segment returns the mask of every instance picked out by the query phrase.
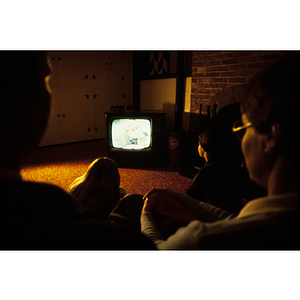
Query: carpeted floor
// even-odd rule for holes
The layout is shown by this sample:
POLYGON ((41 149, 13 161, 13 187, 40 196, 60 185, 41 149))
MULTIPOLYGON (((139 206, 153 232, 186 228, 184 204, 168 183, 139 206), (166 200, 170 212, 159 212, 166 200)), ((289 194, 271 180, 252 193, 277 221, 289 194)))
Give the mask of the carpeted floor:
MULTIPOLYGON (((97 140, 93 141, 40 148, 39 148, 25 158, 23 162, 21 173, 24 180, 45 182, 57 185, 65 189, 69 186, 74 179, 80 176, 84 173, 91 162, 98 157, 103 156, 107 156, 105 140, 97 140)), ((125 189, 127 193, 137 193, 144 194, 153 188, 165 188, 174 190, 178 192, 183 193, 190 184, 191 180, 178 174, 178 169, 167 167, 165 168, 141 169, 121 168, 119 169, 121 180, 121 186, 125 189)))

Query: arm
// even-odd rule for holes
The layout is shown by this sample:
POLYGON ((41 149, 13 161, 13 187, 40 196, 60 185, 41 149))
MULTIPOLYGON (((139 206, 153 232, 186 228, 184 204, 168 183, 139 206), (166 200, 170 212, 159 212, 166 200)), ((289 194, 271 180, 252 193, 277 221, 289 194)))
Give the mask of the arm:
POLYGON ((158 229, 156 225, 154 217, 151 212, 144 212, 141 216, 141 232, 145 234, 157 247, 163 242, 164 242, 163 238, 158 229))
POLYGON ((167 240, 164 240, 161 235, 155 224, 154 218, 151 212, 144 212, 141 217, 141 229, 142 233, 146 235, 155 245, 159 250, 164 250, 187 249, 198 249, 199 242, 203 228, 203 223, 199 221, 192 221, 188 226, 178 229, 176 233, 168 238, 167 240))
POLYGON ((184 205, 193 212, 194 215, 200 220, 204 222, 213 222, 224 219, 230 219, 235 217, 237 216, 215 206, 206 203, 193 198, 188 195, 184 194, 183 196, 178 199, 178 201, 184 205))
POLYGON ((180 202, 190 208, 195 210, 198 214, 199 219, 206 219, 202 221, 191 221, 187 226, 179 228, 176 232, 165 240, 157 227, 154 216, 152 213, 155 203, 157 199, 155 193, 149 194, 145 199, 144 206, 142 212, 141 219, 141 230, 155 245, 159 250, 176 249, 199 249, 199 244, 202 238, 208 231, 211 226, 213 227, 222 228, 224 223, 222 222, 213 222, 219 220, 223 220, 227 222, 225 219, 234 218, 235 215, 230 215, 229 213, 218 208, 194 199, 186 195, 180 197, 180 202), (212 223, 206 223, 203 221, 210 222, 212 223))
POLYGON ((163 199, 164 194, 169 194, 180 203, 186 207, 200 220, 204 222, 213 222, 224 219, 230 219, 236 217, 236 214, 232 214, 227 211, 217 207, 204 202, 198 200, 186 194, 181 195, 181 194, 171 190, 165 189, 153 189, 144 196, 144 206, 142 212, 147 211, 153 212, 154 205, 157 198, 163 199))
POLYGON ((152 189, 152 190, 148 192, 148 193, 144 195, 144 199, 148 198, 153 195, 157 196, 158 194, 161 197, 164 195, 162 194, 166 194, 179 201, 180 197, 181 199, 182 194, 179 193, 170 189, 152 189))
POLYGON ((141 221, 141 231, 155 244, 158 249, 196 249, 199 241, 199 231, 201 234, 201 230, 203 223, 198 221, 194 221, 190 222, 188 226, 178 229, 174 235, 172 235, 165 240, 162 235, 156 224, 155 218, 153 214, 154 208, 157 201, 161 201, 157 197, 158 190, 149 193, 145 196, 145 200, 140 221, 141 221))

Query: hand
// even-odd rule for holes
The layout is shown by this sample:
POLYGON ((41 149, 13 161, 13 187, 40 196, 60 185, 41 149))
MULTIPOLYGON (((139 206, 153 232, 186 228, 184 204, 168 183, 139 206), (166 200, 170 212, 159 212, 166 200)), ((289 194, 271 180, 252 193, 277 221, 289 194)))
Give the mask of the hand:
POLYGON ((143 213, 147 211, 149 212, 153 212, 153 210, 156 204, 156 201, 163 201, 165 198, 170 199, 170 195, 174 200, 175 201, 179 201, 182 195, 179 193, 175 191, 168 189, 153 189, 146 193, 144 197, 143 196, 144 201, 144 205, 141 213, 143 214, 143 213))
POLYGON ((144 201, 144 205, 142 209, 141 214, 145 213, 146 212, 153 212, 153 211, 155 205, 156 199, 156 194, 155 189, 154 189, 149 192, 143 197, 144 201))
POLYGON ((156 194, 154 195, 160 199, 163 199, 164 196, 170 196, 178 201, 179 201, 182 196, 182 194, 177 192, 170 189, 152 189, 147 193, 145 194, 144 199, 151 197, 149 196, 156 194))
POLYGON ((161 189, 156 189, 154 188, 152 189, 144 195, 143 199, 145 200, 145 199, 150 197, 152 195, 157 194, 157 192, 161 189))

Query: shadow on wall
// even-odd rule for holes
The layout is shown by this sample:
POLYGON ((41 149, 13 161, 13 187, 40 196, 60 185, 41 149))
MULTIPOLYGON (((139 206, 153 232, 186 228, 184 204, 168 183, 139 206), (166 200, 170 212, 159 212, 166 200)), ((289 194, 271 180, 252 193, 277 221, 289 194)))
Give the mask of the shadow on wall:
POLYGON ((246 85, 244 83, 242 84, 237 84, 228 86, 221 89, 211 97, 210 101, 212 105, 216 103, 218 111, 224 107, 231 104, 240 103, 246 85))
POLYGON ((169 103, 164 103, 163 106, 163 110, 167 115, 166 114, 165 127, 165 133, 167 137, 170 131, 174 130, 175 124, 175 104, 169 103))
POLYGON ((241 118, 240 107, 240 103, 238 102, 239 103, 234 103, 223 106, 212 120, 211 127, 215 128, 216 129, 224 131, 227 134, 228 138, 229 144, 239 147, 240 147, 240 142, 232 132, 232 128, 235 121, 241 118))

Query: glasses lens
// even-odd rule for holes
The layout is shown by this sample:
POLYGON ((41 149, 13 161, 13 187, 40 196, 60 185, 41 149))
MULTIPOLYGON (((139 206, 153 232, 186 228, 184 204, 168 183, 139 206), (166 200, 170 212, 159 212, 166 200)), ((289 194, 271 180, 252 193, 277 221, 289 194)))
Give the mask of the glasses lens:
POLYGON ((237 132, 236 133, 237 138, 241 141, 242 140, 244 135, 246 131, 246 128, 242 129, 237 132))

